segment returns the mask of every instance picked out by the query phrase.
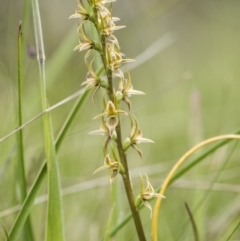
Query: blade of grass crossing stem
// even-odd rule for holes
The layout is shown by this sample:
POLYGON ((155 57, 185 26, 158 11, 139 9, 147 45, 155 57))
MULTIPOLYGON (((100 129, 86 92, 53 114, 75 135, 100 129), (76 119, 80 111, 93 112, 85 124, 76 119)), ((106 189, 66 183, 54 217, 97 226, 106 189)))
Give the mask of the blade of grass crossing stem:
MULTIPOLYGON (((44 180, 46 175, 47 169, 46 161, 45 160, 36 178, 22 207, 15 221, 9 234, 9 237, 11 241, 16 241, 18 238, 20 232, 25 221, 29 214, 34 203, 34 201, 42 184, 44 180)), ((84 102, 89 95, 90 91, 89 90, 85 92, 84 92, 82 96, 79 97, 62 127, 61 131, 60 131, 56 140, 56 152, 58 151, 66 134, 70 127, 73 122, 73 121, 80 109, 83 105, 84 102)))
MULTIPOLYGON (((27 187, 25 174, 24 153, 23 136, 23 132, 21 129, 17 134, 17 145, 18 149, 17 154, 18 173, 17 178, 17 183, 19 183, 20 191, 21 202, 22 204, 27 196, 27 187)), ((23 121, 22 120, 22 28, 21 21, 19 25, 18 36, 18 126, 21 126, 23 121)), ((28 241, 32 241, 34 240, 31 226, 29 217, 26 221, 26 222, 23 228, 23 236, 24 240, 28 241)))
MULTIPOLYGON (((46 241, 64 241, 64 235, 62 213, 62 203, 60 191, 60 185, 58 165, 56 158, 55 146, 54 143, 52 123, 50 113, 46 113, 43 117, 45 149, 47 164, 48 188, 48 202, 47 213, 46 236, 46 241)), ((36 45, 37 51, 37 56, 39 65, 40 81, 41 90, 42 110, 44 111, 48 108, 46 89, 45 66, 45 58, 43 38, 39 8, 37 0, 32 0, 32 5, 34 24, 36 45)))

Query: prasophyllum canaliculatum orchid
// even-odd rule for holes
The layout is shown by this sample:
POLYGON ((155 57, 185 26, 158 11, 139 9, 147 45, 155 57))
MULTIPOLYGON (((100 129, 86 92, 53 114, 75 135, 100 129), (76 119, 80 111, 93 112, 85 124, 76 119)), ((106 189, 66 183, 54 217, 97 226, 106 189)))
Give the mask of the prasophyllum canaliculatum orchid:
POLYGON ((96 88, 93 93, 92 95, 92 99, 94 103, 94 97, 99 88, 102 87, 106 89, 108 86, 107 82, 99 77, 93 70, 92 66, 94 59, 88 64, 88 62, 87 64, 88 72, 86 78, 86 80, 80 85, 86 85, 86 90, 90 89, 91 88, 96 88))
POLYGON ((138 122, 134 116, 132 115, 130 116, 131 122, 131 132, 130 137, 126 138, 124 142, 124 149, 125 151, 131 146, 138 152, 141 158, 142 158, 142 153, 141 151, 136 145, 143 142, 148 143, 153 143, 155 142, 151 140, 146 138, 143 138, 143 135, 140 129, 139 128, 138 122))
POLYGON ((113 183, 118 173, 124 174, 125 173, 124 169, 122 165, 117 159, 115 154, 113 151, 113 154, 114 160, 111 159, 109 155, 109 154, 105 156, 104 165, 95 170, 93 174, 94 174, 102 170, 106 169, 110 169, 112 172, 110 178, 110 184, 113 185, 113 183))
POLYGON ((123 114, 128 115, 128 113, 124 111, 120 110, 117 110, 113 102, 109 100, 105 108, 105 110, 104 112, 100 114, 93 118, 95 119, 102 116, 107 116, 106 124, 109 130, 111 137, 118 123, 118 114, 122 113, 123 114))
POLYGON ((131 103, 129 99, 130 96, 131 98, 131 95, 145 95, 145 93, 141 91, 135 90, 134 91, 133 86, 131 82, 131 77, 129 72, 127 72, 129 78, 125 79, 120 78, 119 83, 118 91, 116 92, 116 96, 119 101, 122 100, 128 105, 129 110, 131 110, 131 103))
MULTIPOLYGON (((122 29, 125 26, 118 26, 114 23, 120 19, 112 16, 112 3, 115 0, 85 0, 85 7, 82 0, 77 0, 78 4, 76 12, 69 18, 79 18, 83 21, 79 25, 78 29, 79 39, 79 45, 74 49, 79 51, 86 50, 85 61, 88 71, 85 81, 82 84, 88 89, 94 88, 93 98, 98 89, 102 88, 104 92, 103 103, 103 112, 95 117, 94 119, 101 117, 102 120, 100 129, 90 132, 90 134, 99 134, 105 137, 103 150, 104 156, 104 165, 97 169, 94 173, 109 168, 111 172, 110 179, 111 186, 112 185, 118 173, 122 174, 125 188, 130 206, 134 207, 134 200, 130 177, 127 162, 128 162, 126 152, 129 147, 133 147, 142 158, 142 151, 136 146, 142 142, 154 142, 151 140, 143 137, 136 118, 124 111, 118 108, 122 101, 126 103, 130 112, 131 108, 131 103, 129 98, 133 95, 143 95, 144 93, 133 88, 129 71, 126 78, 121 68, 122 64, 134 61, 131 59, 126 58, 122 52, 118 40, 114 34, 116 30, 122 29), (131 130, 129 135, 122 144, 121 124, 119 118, 119 114, 129 115, 131 122, 131 130), (110 143, 113 151, 109 156, 108 148, 110 143), (119 161, 114 152, 113 149, 118 150, 119 161), (93 71, 97 67, 99 68, 99 72, 93 71), (117 76, 116 80, 119 83, 115 83, 114 76, 117 76), (118 90, 115 91, 116 86, 118 86, 118 90), (98 61, 94 62, 97 57, 98 61), (96 28, 93 32, 92 28, 96 28), (94 32, 96 35, 90 34, 94 32), (89 26, 91 29, 87 29, 89 26)), ((149 208, 152 213, 151 207, 148 201, 154 197, 164 197, 159 194, 155 193, 147 177, 147 186, 145 187, 141 176, 141 192, 135 202, 137 209, 142 203, 149 208)), ((141 237, 145 240, 139 213, 135 208, 131 208, 133 217, 139 237, 141 237)))
POLYGON ((91 19, 92 15, 91 14, 85 7, 82 2, 82 0, 79 0, 78 3, 75 13, 76 14, 71 15, 69 18, 69 19, 74 18, 79 18, 83 20, 83 22, 86 20, 91 19))
POLYGON ((109 129, 103 116, 102 117, 102 121, 100 127, 100 129, 90 132, 89 134, 94 135, 99 135, 106 136, 106 138, 104 142, 103 149, 104 156, 106 156, 107 152, 107 148, 109 143, 112 139, 115 140, 116 140, 116 132, 110 133, 109 129))
POLYGON ((141 175, 140 174, 141 187, 141 191, 139 195, 137 197, 135 201, 135 204, 138 209, 142 203, 150 210, 150 219, 152 216, 152 210, 151 206, 148 201, 153 198, 164 198, 166 197, 161 194, 157 193, 154 192, 154 189, 151 184, 147 175, 145 175, 146 179, 146 187, 145 187, 143 179, 141 175))

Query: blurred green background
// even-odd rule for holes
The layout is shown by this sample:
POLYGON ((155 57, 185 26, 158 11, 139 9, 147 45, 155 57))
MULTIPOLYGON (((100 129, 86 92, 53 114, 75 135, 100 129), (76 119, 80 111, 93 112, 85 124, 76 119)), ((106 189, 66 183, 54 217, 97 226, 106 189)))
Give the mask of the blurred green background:
MULTIPOLYGON (((240 127, 240 93, 240 44, 240 1, 213 0, 209 1, 179 0, 160 1, 156 0, 118 0, 113 7, 113 15, 122 19, 116 24, 128 27, 116 32, 122 51, 129 58, 136 58, 136 63, 124 66, 130 69, 134 88, 145 92, 147 96, 133 96, 131 99, 133 107, 132 112, 137 118, 145 137, 154 140, 155 144, 143 144, 139 146, 143 152, 143 161, 133 149, 127 151, 135 195, 139 192, 139 173, 148 174, 154 187, 159 186, 175 162, 193 145, 212 136, 231 133, 240 127)), ((193 240, 192 228, 183 203, 187 202, 195 218, 200 234, 201 240, 226 240, 240 221, 240 174, 239 149, 236 142, 232 142, 214 153, 172 185, 168 190, 160 212, 159 233, 160 240, 193 240)), ((95 241, 104 235, 112 204, 111 189, 108 182, 108 171, 102 172, 93 176, 93 171, 103 164, 102 138, 88 135, 90 131, 98 129, 100 120, 92 120, 101 110, 102 99, 100 91, 95 98, 96 106, 89 98, 79 113, 58 154, 63 194, 64 223, 67 241, 84 240, 95 241)), ((78 44, 77 27, 77 20, 68 20, 69 16, 75 12, 76 1, 39 0, 45 46, 49 106, 53 105, 79 90, 87 71, 83 59, 85 54, 71 51, 78 44)), ((0 0, 0 137, 2 138, 17 127, 17 37, 19 21, 24 19, 24 1, 0 0)), ((16 136, 14 135, 0 144, 0 210, 1 224, 10 229, 17 214, 8 210, 19 203, 19 192, 17 182, 16 136)), ((24 57, 24 123, 41 112, 38 66, 36 58, 29 55, 35 48, 33 22, 30 6, 24 41, 25 50, 24 57)), ((40 118, 24 128, 24 140, 27 181, 30 188, 44 159, 44 148, 42 119, 40 118)), ((36 241, 44 240, 46 210, 46 201, 34 206, 31 215, 36 241)), ((74 103, 74 100, 52 111, 55 137, 74 103)), ((120 176, 116 183, 118 195, 119 222, 129 210, 120 176)), ((137 240, 132 221, 122 229, 114 240, 137 240)), ((150 222, 148 210, 142 209, 141 214, 148 239, 150 239, 150 222)), ((127 118, 121 118, 125 128, 124 137, 128 135, 130 124, 127 118)), ((230 240, 240 240, 239 227, 230 240)), ((46 181, 38 196, 46 194, 46 181)))

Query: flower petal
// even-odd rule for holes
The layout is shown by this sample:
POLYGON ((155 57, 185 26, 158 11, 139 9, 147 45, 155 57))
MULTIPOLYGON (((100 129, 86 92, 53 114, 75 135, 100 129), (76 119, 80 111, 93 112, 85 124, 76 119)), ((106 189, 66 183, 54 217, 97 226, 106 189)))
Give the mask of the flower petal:
POLYGON ((143 203, 150 211, 150 220, 152 217, 152 208, 148 201, 144 201, 143 199, 143 203))
POLYGON ((109 166, 105 165, 103 166, 102 166, 95 170, 93 173, 94 174, 102 170, 109 168, 109 166))

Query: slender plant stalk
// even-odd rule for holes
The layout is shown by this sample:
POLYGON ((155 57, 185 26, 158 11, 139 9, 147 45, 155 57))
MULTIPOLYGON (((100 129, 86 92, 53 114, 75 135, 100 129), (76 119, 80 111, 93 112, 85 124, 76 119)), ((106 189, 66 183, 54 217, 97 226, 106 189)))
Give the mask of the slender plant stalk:
POLYGON ((193 232, 195 241, 199 241, 199 236, 196 224, 192 213, 187 203, 185 201, 185 207, 189 216, 191 224, 192 224, 193 232))
MULTIPOLYGON (((139 240, 143 241, 146 240, 145 235, 143 229, 142 223, 140 218, 139 211, 135 205, 135 199, 132 190, 131 182, 129 172, 126 154, 123 148, 121 131, 120 116, 119 118, 118 125, 116 126, 117 142, 117 147, 120 160, 124 168, 125 172, 122 176, 123 181, 129 204, 131 209, 132 215, 135 225, 139 239, 139 240)), ((107 66, 106 58, 104 53, 102 58, 106 73, 108 80, 109 87, 108 92, 109 98, 113 103, 115 102, 114 97, 114 90, 112 80, 112 72, 107 66)), ((107 52, 106 51, 105 45, 105 39, 106 38, 102 37, 102 41, 103 53, 107 52)))
MULTIPOLYGON (((217 141, 228 139, 240 139, 240 135, 228 134, 230 135, 227 135, 217 136, 206 140, 198 144, 192 148, 182 156, 179 160, 173 167, 170 171, 163 183, 160 193, 161 194, 163 195, 165 192, 170 182, 172 177, 174 174, 178 169, 185 161, 186 159, 198 150, 204 146, 217 141)), ((156 202, 153 213, 152 226, 152 233, 151 233, 153 241, 157 241, 158 239, 158 233, 157 229, 158 225, 158 216, 160 208, 161 203, 161 199, 158 199, 156 202)))
MULTIPOLYGON (((18 154, 18 177, 19 175, 18 181, 20 188, 21 200, 22 204, 27 196, 27 188, 25 171, 24 156, 23 134, 23 133, 22 129, 21 131, 17 132, 18 154)), ((22 120, 22 26, 21 21, 19 25, 18 38, 18 127, 22 126, 23 121, 22 120)), ((25 225, 23 229, 24 240, 29 241, 27 240, 32 241, 34 240, 30 220, 30 218, 28 218, 25 225)))
MULTIPOLYGON (((121 131, 120 117, 118 114, 118 123, 115 129, 116 130, 117 140, 117 146, 118 152, 120 159, 121 164, 122 164, 125 171, 122 175, 122 177, 124 184, 125 189, 132 214, 135 225, 137 232, 138 237, 140 241, 144 241, 146 240, 141 220, 139 215, 139 211, 137 207, 135 205, 135 199, 133 194, 132 189, 129 172, 126 155, 123 147, 121 131)), ((96 29, 98 33, 102 48, 101 56, 102 62, 104 67, 108 82, 108 87, 107 92, 109 99, 111 102, 116 104, 115 93, 113 85, 113 75, 112 71, 109 67, 108 65, 106 45, 106 40, 105 36, 100 32, 102 31, 99 27, 98 20, 99 22, 98 17, 97 8, 94 8, 95 20, 94 24, 96 29)))
MULTIPOLYGON (((56 154, 54 142, 52 124, 51 117, 48 111, 43 117, 44 130, 45 146, 46 158, 47 162, 48 184, 48 199, 46 235, 46 241, 64 241, 64 233, 62 215, 62 207, 60 190, 60 186, 58 164, 56 158, 56 154)), ((37 0, 32 1, 33 14, 35 30, 35 35, 37 50, 37 55, 39 66, 41 92, 42 108, 44 112, 48 107, 46 89, 45 63, 45 57, 43 39, 41 24, 40 14, 37 0)))

